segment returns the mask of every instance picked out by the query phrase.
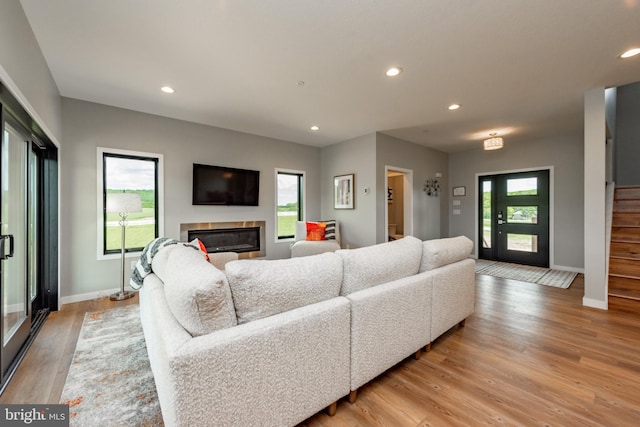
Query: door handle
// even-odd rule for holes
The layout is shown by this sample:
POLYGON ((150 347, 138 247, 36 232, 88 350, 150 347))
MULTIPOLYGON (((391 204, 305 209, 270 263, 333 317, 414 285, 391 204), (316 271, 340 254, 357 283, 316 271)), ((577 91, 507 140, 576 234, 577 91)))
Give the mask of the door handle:
POLYGON ((11 257, 13 257, 14 253, 14 236, 12 235, 0 235, 0 260, 5 260, 11 257), (9 242, 9 252, 8 255, 5 251, 5 243, 8 238, 9 242))
POLYGON ((505 223, 506 222, 501 219, 500 219, 497 221, 498 225, 501 225, 505 223))

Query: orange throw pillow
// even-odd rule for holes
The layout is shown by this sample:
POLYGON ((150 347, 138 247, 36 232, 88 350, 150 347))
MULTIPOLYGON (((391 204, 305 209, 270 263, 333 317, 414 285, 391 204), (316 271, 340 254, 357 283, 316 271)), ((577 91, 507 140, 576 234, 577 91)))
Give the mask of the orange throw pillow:
POLYGON ((306 236, 306 240, 311 241, 317 241, 326 240, 325 232, 326 230, 326 223, 322 222, 307 222, 306 225, 307 234, 306 236))
POLYGON ((190 245, 195 247, 195 248, 200 250, 204 255, 207 261, 211 260, 210 259, 205 245, 197 238, 196 237, 193 241, 189 242, 190 245))

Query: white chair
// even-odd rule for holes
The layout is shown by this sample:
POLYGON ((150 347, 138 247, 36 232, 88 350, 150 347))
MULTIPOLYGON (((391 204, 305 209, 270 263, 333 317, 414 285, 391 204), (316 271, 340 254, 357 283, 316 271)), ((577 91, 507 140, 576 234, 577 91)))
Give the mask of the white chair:
POLYGON ((340 234, 338 221, 335 221, 335 240, 309 241, 306 240, 307 232, 305 221, 296 221, 295 237, 295 241, 291 246, 291 256, 296 257, 307 256, 319 254, 326 252, 333 252, 341 248, 340 243, 340 234))

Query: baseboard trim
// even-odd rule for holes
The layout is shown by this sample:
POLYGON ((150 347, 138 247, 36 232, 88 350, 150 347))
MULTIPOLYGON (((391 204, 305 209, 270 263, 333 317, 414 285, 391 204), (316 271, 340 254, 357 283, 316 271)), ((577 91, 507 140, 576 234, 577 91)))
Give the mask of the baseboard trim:
POLYGON ((551 265, 550 268, 555 270, 566 271, 584 274, 584 268, 579 268, 567 266, 555 265, 551 265))
POLYGON ((608 301, 604 301, 591 299, 589 298, 583 297, 583 305, 589 307, 595 308, 603 310, 608 310, 608 301))
MULTIPOLYGON (((74 303, 79 302, 107 297, 115 293, 119 292, 122 288, 115 288, 111 289, 104 290, 82 294, 78 294, 64 297, 61 298, 61 308, 66 304, 74 303)), ((132 290, 131 288, 125 287, 125 290, 132 290)))

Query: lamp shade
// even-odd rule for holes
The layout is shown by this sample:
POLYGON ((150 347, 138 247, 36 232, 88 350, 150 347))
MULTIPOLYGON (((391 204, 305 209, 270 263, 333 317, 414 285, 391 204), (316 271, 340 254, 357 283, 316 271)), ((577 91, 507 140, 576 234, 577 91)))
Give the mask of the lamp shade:
POLYGON ((503 143, 503 138, 499 137, 493 137, 483 141, 484 150, 494 150, 503 148, 504 142, 503 143))
POLYGON ((141 200, 139 194, 135 193, 107 193, 106 209, 107 213, 122 213, 141 212, 142 210, 141 200))

